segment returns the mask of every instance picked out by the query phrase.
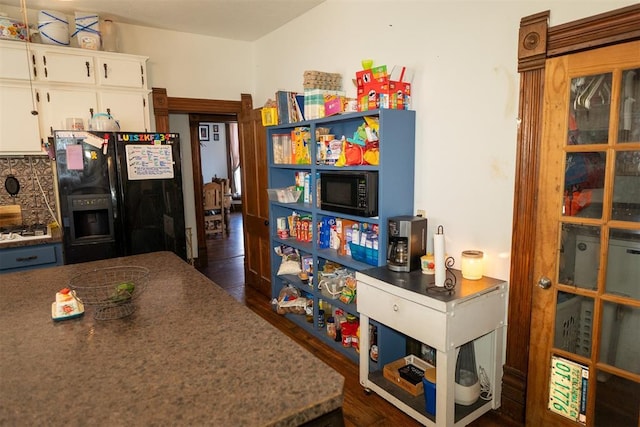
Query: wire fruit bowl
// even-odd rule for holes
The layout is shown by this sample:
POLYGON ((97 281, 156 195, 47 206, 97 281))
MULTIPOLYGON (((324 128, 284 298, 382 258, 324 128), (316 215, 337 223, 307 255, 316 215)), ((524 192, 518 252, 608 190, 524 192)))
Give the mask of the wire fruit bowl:
POLYGON ((84 304, 95 307, 94 318, 98 320, 109 320, 121 318, 131 315, 135 310, 134 302, 145 289, 148 282, 149 270, 143 267, 133 266, 119 266, 97 269, 82 273, 75 276, 69 281, 69 287, 76 293, 76 297, 84 304))

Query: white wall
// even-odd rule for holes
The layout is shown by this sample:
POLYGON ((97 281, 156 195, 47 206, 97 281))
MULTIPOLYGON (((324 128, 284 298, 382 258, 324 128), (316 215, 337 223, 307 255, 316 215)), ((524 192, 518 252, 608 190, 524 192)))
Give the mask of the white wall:
MULTIPOLYGON (((415 70, 412 91, 413 108, 417 114, 416 145, 415 206, 428 212, 430 237, 438 225, 444 225, 447 250, 460 263, 460 252, 466 249, 482 249, 486 255, 486 274, 506 280, 509 276, 519 80, 517 69, 517 47, 519 23, 522 17, 547 10, 551 11, 551 26, 634 4, 636 0, 523 0, 517 1, 451 0, 328 0, 322 4, 254 43, 242 42, 128 25, 118 24, 121 52, 149 56, 148 69, 149 87, 166 87, 169 96, 239 100, 241 93, 252 93, 254 106, 260 106, 279 89, 301 90, 304 70, 317 70, 341 73, 348 95, 354 96, 355 89, 350 82, 363 58, 371 58, 379 65, 404 65, 415 70)), ((185 210, 193 209, 193 190, 190 172, 184 167, 185 210)), ((0 11, 18 17, 19 9, 0 5, 0 11)), ((183 156, 183 165, 190 164, 190 154, 183 156)), ((172 124, 172 130, 184 133, 172 124)))
POLYGON ((341 73, 347 95, 355 96, 355 88, 351 82, 363 58, 374 58, 374 65, 404 65, 416 71, 412 87, 412 102, 417 114, 414 203, 416 208, 425 209, 429 222, 430 249, 433 232, 438 225, 444 225, 447 253, 456 258, 458 269, 462 250, 479 249, 485 251, 485 274, 503 279, 509 279, 518 104, 519 78, 517 71, 517 47, 519 23, 522 17, 547 10, 551 11, 551 26, 636 3, 632 1, 604 0, 600 1, 540 0, 530 1, 328 0, 304 16, 289 23, 255 43, 256 85, 253 105, 260 105, 280 89, 302 91, 303 71, 316 70, 341 73))

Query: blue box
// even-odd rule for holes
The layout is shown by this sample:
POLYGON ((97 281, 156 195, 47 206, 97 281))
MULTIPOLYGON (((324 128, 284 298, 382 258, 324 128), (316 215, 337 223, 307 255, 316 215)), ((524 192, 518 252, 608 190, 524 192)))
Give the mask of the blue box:
POLYGON ((426 412, 430 415, 435 416, 436 408, 436 385, 425 378, 423 378, 423 384, 425 403, 425 408, 426 412))

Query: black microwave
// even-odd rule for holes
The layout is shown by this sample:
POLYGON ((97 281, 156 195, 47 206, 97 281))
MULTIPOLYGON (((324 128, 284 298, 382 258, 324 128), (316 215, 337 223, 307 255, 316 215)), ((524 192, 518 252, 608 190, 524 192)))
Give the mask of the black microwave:
POLYGON ((321 209, 331 211, 366 217, 374 217, 378 215, 378 171, 320 171, 320 205, 321 209))

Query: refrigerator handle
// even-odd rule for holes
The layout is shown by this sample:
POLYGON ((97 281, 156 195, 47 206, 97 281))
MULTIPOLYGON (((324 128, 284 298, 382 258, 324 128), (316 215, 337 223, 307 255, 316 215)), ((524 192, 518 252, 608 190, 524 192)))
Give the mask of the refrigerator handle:
POLYGON ((115 173, 114 169, 113 160, 111 157, 107 157, 107 167, 109 183, 110 190, 111 194, 112 204, 113 217, 116 218, 118 217, 118 204, 117 199, 115 177, 115 173))

